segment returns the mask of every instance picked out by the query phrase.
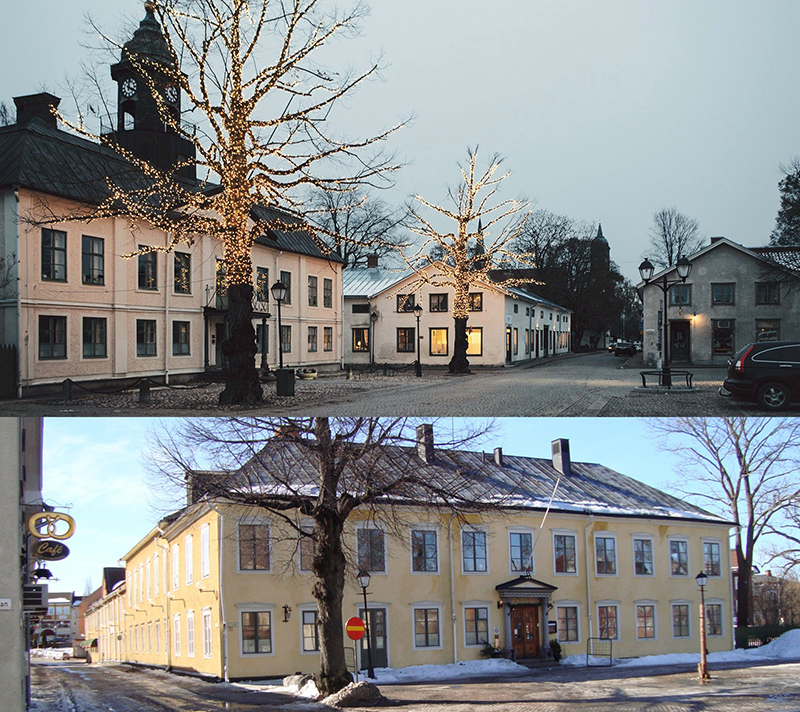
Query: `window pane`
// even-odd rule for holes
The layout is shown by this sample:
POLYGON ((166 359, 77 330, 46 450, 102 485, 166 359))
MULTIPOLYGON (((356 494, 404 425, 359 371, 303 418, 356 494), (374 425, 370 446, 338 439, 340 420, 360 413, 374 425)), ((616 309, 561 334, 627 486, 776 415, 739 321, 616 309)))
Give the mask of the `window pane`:
POLYGON ((354 352, 369 352, 369 327, 364 327, 362 328, 353 328, 352 333, 353 339, 352 348, 354 352))
POLYGON ((270 567, 269 524, 239 524, 239 569, 244 570, 268 570, 270 567))
POLYGON ((430 328, 430 355, 439 355, 444 356, 448 355, 448 329, 444 328, 430 328))
POLYGON ((520 572, 531 571, 533 567, 532 562, 532 535, 529 533, 511 533, 509 542, 510 548, 510 557, 511 571, 516 572, 520 572))
POLYGON ((688 576, 688 543, 684 541, 672 541, 670 545, 671 571, 672 575, 679 576, 688 576))
POLYGON ((467 332, 468 345, 467 350, 467 355, 480 356, 482 355, 482 327, 468 327, 467 332))
POLYGON ((412 570, 418 572, 434 572, 438 571, 437 553, 436 532, 431 530, 416 530, 412 532, 412 570))
POLYGON ((177 293, 189 294, 191 291, 191 274, 190 257, 189 253, 175 252, 174 257, 174 291, 177 293))
POLYGON ((555 535, 555 568, 557 573, 576 573, 576 568, 575 537, 570 535, 555 535))

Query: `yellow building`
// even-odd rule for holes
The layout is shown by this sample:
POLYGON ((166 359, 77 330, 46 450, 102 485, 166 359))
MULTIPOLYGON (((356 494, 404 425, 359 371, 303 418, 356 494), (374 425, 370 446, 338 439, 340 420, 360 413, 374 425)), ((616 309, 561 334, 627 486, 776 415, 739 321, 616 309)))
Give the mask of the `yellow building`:
MULTIPOLYGON (((344 600, 344 618, 363 614, 363 593, 356 583, 356 564, 371 571, 368 605, 374 667, 437 664, 478 658, 487 644, 513 652, 518 660, 549 657, 551 640, 558 640, 565 655, 585 653, 590 639, 612 640, 613 657, 699 651, 699 591, 694 578, 701 569, 709 576, 705 591, 709 651, 733 648, 728 522, 673 497, 595 463, 570 463, 568 440, 553 441, 553 460, 451 450, 440 454, 432 448, 431 426, 421 426, 414 456, 428 473, 452 467, 479 472, 499 492, 507 493, 503 512, 457 517, 405 506, 402 523, 383 524, 379 518, 357 509, 349 520, 346 543, 351 559, 344 600), (558 482, 549 512, 546 506, 558 482)), ((318 668, 318 644, 310 543, 302 544, 279 516, 195 495, 186 507, 163 520, 125 554, 126 582, 122 602, 121 643, 115 653, 103 650, 103 635, 86 632, 100 640, 100 656, 229 679, 279 676, 296 671, 313 672, 318 668)), ((297 514, 288 512, 294 526, 311 526, 297 514)), ((293 449, 297 445, 286 438, 272 447, 293 449)), ((359 665, 366 666, 366 655, 358 648, 359 665)))

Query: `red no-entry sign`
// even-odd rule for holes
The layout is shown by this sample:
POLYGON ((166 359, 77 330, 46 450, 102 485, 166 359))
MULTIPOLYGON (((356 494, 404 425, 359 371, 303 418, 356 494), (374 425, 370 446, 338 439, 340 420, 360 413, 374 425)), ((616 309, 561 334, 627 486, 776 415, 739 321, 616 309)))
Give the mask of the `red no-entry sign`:
POLYGON ((346 631, 349 638, 356 641, 362 639, 365 633, 365 623, 358 617, 352 617, 346 621, 346 631))

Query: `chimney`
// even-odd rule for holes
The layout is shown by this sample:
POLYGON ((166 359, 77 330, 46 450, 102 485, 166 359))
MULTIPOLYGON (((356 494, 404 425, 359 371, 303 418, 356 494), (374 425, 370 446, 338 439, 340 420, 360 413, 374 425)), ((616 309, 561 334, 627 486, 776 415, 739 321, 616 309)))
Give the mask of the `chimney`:
POLYGON ((552 463, 554 468, 567 478, 571 475, 571 465, 569 443, 569 439, 557 439, 552 442, 552 463))
POLYGON ((377 254, 368 254, 367 257, 367 268, 378 268, 378 259, 379 259, 377 254))
POLYGON ((494 461, 497 466, 502 467, 503 465, 503 452, 501 447, 494 448, 494 461))
POLYGON ((13 99, 17 109, 16 123, 20 126, 26 125, 32 120, 38 118, 45 122, 49 126, 57 128, 57 121, 51 110, 57 108, 61 100, 60 98, 45 92, 36 94, 17 97, 13 99))
POLYGON ((724 236, 712 236, 714 237, 710 237, 710 244, 713 244, 720 240, 724 239, 724 236))
POLYGON ((422 424, 416 427, 416 447, 418 457, 426 463, 432 462, 433 458, 434 449, 433 428, 433 424, 422 424))

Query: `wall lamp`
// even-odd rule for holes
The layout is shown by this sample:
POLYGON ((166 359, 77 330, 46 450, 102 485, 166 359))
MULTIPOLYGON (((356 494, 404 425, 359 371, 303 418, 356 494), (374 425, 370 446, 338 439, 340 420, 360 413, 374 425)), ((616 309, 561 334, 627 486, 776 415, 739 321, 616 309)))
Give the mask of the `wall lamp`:
POLYGON ((289 622, 291 615, 292 611, 292 607, 287 604, 286 604, 282 606, 283 610, 284 617, 283 618, 283 622, 289 622))

